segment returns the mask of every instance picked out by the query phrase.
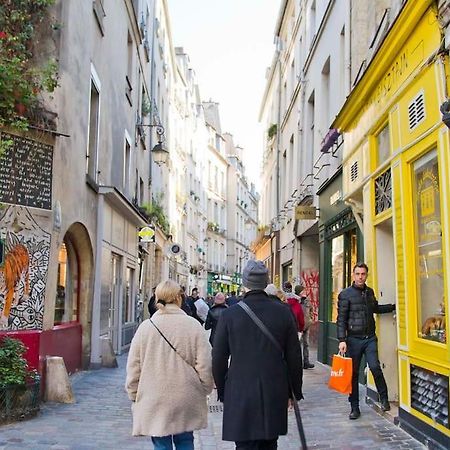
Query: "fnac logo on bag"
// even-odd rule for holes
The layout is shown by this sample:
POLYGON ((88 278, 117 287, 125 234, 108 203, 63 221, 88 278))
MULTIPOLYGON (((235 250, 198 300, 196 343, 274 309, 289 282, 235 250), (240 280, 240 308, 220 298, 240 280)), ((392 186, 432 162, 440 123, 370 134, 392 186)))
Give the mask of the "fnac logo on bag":
POLYGON ((343 377, 344 373, 344 371, 341 367, 340 369, 336 371, 337 370, 331 370, 331 376, 334 377, 343 377))

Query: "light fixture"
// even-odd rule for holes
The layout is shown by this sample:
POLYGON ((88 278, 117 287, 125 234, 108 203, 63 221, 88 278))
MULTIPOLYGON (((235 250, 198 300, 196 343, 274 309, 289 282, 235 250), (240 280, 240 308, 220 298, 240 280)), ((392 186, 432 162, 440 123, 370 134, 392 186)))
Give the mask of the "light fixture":
POLYGON ((167 164, 167 163, 169 156, 169 152, 165 147, 163 142, 159 141, 153 148, 151 152, 152 153, 153 161, 159 166, 163 164, 167 164))
POLYGON ((159 166, 163 164, 167 164, 169 157, 169 152, 166 148, 164 144, 165 139, 164 137, 165 131, 164 127, 160 124, 145 124, 139 123, 135 126, 139 129, 143 127, 156 128, 156 133, 158 137, 158 141, 156 145, 152 148, 151 153, 154 162, 159 166))

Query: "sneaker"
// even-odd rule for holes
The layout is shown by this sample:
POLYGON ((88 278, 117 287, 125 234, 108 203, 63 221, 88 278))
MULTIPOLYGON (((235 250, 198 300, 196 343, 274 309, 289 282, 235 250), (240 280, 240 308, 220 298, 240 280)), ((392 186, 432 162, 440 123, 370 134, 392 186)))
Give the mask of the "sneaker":
POLYGON ((390 410, 391 408, 389 401, 386 399, 382 399, 380 403, 381 403, 381 410, 385 412, 390 410))
POLYGON ((355 420, 359 418, 361 414, 360 411, 359 407, 352 407, 351 411, 349 415, 349 419, 351 420, 355 420))
POLYGON ((306 369, 311 369, 315 367, 315 365, 311 363, 307 362, 308 363, 304 363, 303 368, 306 369))

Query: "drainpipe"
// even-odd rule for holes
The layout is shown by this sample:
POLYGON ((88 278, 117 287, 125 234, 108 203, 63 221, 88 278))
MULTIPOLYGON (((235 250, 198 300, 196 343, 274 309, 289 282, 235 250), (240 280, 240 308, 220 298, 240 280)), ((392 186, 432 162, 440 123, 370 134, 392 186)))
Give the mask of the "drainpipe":
MULTIPOLYGON (((276 167, 277 184, 276 185, 276 203, 277 221, 280 211, 281 182, 280 171, 281 135, 281 112, 282 84, 281 61, 281 50, 282 44, 280 36, 276 36, 276 49, 278 68, 278 89, 277 134, 277 144, 276 167)), ((280 237, 281 231, 279 227, 275 233, 276 239, 276 243, 274 263, 274 272, 275 276, 280 275, 280 237)))
POLYGON ((102 363, 101 354, 100 331, 101 283, 102 269, 102 247, 104 223, 104 195, 98 192, 97 228, 96 239, 96 246, 94 276, 94 288, 92 310, 91 335, 91 351, 90 364, 92 368, 100 368, 102 363))
MULTIPOLYGON (((157 0, 153 0, 152 25, 152 39, 151 46, 150 69, 150 91, 149 95, 150 99, 150 123, 153 124, 154 111, 153 109, 157 102, 154 100, 155 86, 155 76, 156 66, 154 57, 155 53, 156 13, 156 4, 157 0)), ((149 201, 152 201, 152 184, 153 180, 152 173, 152 160, 153 138, 153 132, 151 127, 149 130, 149 201)))

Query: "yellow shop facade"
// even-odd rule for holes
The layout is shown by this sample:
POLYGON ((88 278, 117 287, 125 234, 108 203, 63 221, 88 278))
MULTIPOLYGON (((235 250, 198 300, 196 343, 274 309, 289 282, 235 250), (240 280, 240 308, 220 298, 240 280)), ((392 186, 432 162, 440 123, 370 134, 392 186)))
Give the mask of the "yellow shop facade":
MULTIPOLYGON (((396 315, 387 314, 377 318, 380 360, 388 383, 391 401, 398 404, 399 424, 431 448, 450 448, 449 401, 450 346, 448 335, 450 299, 450 131, 442 121, 440 107, 448 98, 450 69, 448 57, 441 49, 442 35, 434 1, 407 2, 360 80, 353 90, 333 124, 344 136, 342 187, 344 201, 357 206, 363 223, 364 254, 369 267, 369 284, 374 288, 380 304, 396 302, 396 315)), ((368 398, 375 398, 376 392, 373 381, 368 377, 368 398)))

